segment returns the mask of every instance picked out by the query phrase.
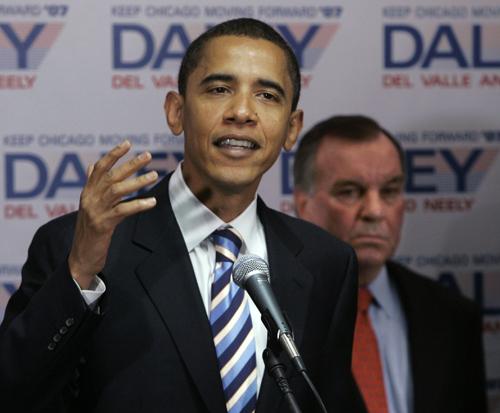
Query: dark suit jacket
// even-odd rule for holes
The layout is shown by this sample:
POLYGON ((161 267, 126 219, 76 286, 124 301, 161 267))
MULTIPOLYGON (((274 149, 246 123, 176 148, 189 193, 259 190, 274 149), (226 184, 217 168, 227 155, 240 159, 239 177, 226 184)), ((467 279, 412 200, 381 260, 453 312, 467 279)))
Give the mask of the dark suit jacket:
MULTIPOLYGON (((156 208, 126 219, 115 231, 103 275, 107 289, 96 312, 87 308, 67 269, 67 257, 72 242, 75 215, 71 214, 52 221, 38 230, 31 244, 27 261, 23 268, 22 285, 10 300, 0 332, 0 398, 3 407, 10 404, 12 411, 33 411, 118 412, 206 412, 225 413, 225 403, 208 319, 203 306, 187 250, 172 211, 168 194, 167 177, 151 191, 158 201, 156 208)), ((331 412, 354 412, 355 385, 350 372, 352 338, 355 318, 357 277, 355 256, 350 248, 316 227, 267 208, 259 199, 258 213, 265 230, 272 286, 295 331, 296 341, 312 377, 331 412)), ((271 379, 265 375, 258 401, 258 412, 288 411, 271 379)), ((291 384, 305 413, 317 411, 301 377, 291 377, 291 384)))
POLYGON ((481 413, 486 412, 485 376, 480 312, 474 303, 430 279, 417 274, 397 263, 388 262, 387 266, 390 279, 396 286, 407 320, 408 334, 413 385, 414 405, 413 413, 481 413))

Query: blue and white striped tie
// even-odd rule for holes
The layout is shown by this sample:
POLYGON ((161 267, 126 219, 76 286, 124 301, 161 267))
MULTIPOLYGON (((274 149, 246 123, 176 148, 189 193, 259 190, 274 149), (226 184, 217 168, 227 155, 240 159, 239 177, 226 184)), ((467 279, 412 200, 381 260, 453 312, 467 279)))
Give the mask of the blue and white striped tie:
POLYGON ((226 227, 213 232, 212 237, 216 252, 216 262, 212 287, 211 297, 210 321, 226 402, 227 413, 255 412, 257 392, 255 342, 247 297, 243 290, 234 283, 231 276, 234 262, 238 255, 242 242, 240 236, 234 228, 226 227))

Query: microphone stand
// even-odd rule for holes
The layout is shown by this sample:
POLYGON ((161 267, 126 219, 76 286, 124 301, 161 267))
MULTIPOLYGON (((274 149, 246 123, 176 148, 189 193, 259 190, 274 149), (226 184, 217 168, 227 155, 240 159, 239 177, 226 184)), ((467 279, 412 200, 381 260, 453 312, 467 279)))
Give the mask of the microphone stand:
MULTIPOLYGON (((318 392, 308 374, 305 366, 297 350, 293 341, 293 336, 291 331, 287 331, 287 334, 279 334, 279 329, 268 311, 262 313, 261 318, 268 331, 268 342, 267 347, 263 353, 263 358, 267 371, 275 380, 278 386, 285 397, 291 409, 291 413, 302 413, 296 401, 294 394, 289 386, 288 381, 285 375, 285 367, 276 356, 280 353, 281 349, 284 348, 292 363, 297 372, 302 376, 312 393, 318 405, 323 413, 328 413, 324 404, 318 392)), ((287 318, 287 323, 291 325, 287 318)), ((283 315, 286 319, 286 314, 283 315)))
POLYGON ((263 358, 268 374, 273 377, 277 385, 287 402, 292 413, 302 413, 300 408, 290 387, 287 379, 285 373, 286 368, 279 360, 272 349, 272 345, 270 342, 263 353, 263 358))

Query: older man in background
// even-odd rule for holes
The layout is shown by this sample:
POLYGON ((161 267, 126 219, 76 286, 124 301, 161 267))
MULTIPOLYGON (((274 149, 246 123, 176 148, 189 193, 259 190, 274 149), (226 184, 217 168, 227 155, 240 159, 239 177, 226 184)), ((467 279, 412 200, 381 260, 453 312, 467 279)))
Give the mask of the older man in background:
POLYGON ((404 210, 403 190, 405 179, 404 153, 399 143, 374 120, 364 116, 336 116, 319 123, 304 135, 296 154, 294 168, 295 187, 294 196, 296 212, 299 217, 316 224, 348 243, 355 249, 359 264, 359 285, 358 306, 353 353, 353 372, 359 389, 369 413, 451 413, 464 412, 477 413, 486 411, 485 384, 480 312, 472 302, 391 260, 399 242, 404 210))

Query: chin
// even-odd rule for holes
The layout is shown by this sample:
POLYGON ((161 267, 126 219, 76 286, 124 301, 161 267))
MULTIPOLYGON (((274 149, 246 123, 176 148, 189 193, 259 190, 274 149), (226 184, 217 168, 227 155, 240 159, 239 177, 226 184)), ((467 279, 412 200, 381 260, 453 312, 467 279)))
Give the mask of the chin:
POLYGON ((216 174, 219 179, 229 184, 232 183, 235 185, 243 185, 243 186, 252 184, 260 180, 264 172, 258 168, 239 165, 237 166, 228 166, 222 167, 218 170, 216 174))
POLYGON ((228 171, 228 173, 214 177, 214 181, 216 182, 218 187, 231 192, 239 192, 245 188, 253 187, 259 179, 254 176, 247 176, 238 174, 233 171, 228 171))
POLYGON ((355 250, 357 255, 358 263, 360 267, 374 268, 380 268, 384 265, 388 258, 388 256, 379 251, 367 251, 364 248, 360 250, 356 248, 355 250))

